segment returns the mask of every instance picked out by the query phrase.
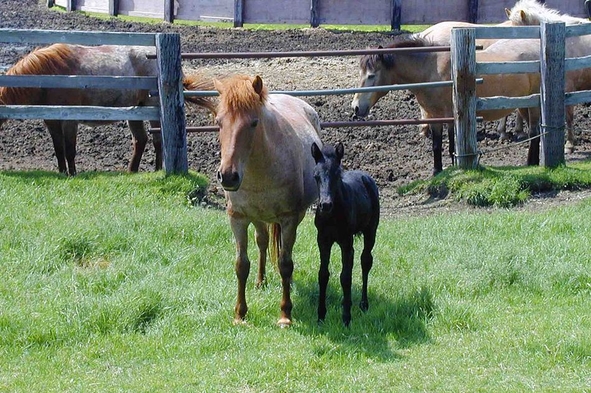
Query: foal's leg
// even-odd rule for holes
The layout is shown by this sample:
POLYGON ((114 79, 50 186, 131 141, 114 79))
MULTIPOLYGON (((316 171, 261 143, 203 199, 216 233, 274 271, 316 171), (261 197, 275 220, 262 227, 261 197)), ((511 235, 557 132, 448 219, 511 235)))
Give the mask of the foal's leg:
POLYGON ((442 124, 430 124, 432 135, 432 146, 434 161, 434 170, 433 172, 435 176, 443 170, 442 159, 442 124))
POLYGON ((255 233, 255 238, 259 251, 259 256, 258 271, 256 285, 258 287, 262 287, 265 281, 266 265, 267 253, 269 242, 269 233, 267 224, 259 221, 253 222, 256 230, 255 233))
POLYGON ((51 136, 54 148, 55 154, 58 164, 58 169, 60 173, 67 174, 67 168, 65 158, 65 142, 60 120, 44 120, 45 123, 51 136))
MULTIPOLYGON (((155 151, 155 170, 157 171, 162 170, 163 158, 162 136, 161 132, 156 132, 152 134, 152 138, 153 144, 155 151)), ((150 121, 150 126, 153 128, 161 128, 160 122, 156 121, 150 121)))
POLYGON ((138 172, 141 159, 147 143, 148 138, 142 121, 131 121, 127 121, 132 134, 132 148, 133 150, 131 159, 128 168, 128 172, 138 172))
POLYGON ((65 146, 65 156, 67 163, 70 175, 74 177, 77 173, 75 162, 76 150, 77 143, 78 121, 62 121, 62 129, 64 138, 65 146))
POLYGON ((238 285, 237 301, 235 307, 235 312, 234 323, 242 323, 246 314, 248 309, 245 296, 245 290, 250 268, 250 262, 247 253, 248 236, 247 229, 250 222, 245 218, 230 217, 230 223, 236 244, 236 256, 235 269, 238 285))
POLYGON ((342 320, 345 326, 349 326, 351 319, 351 315, 352 297, 351 293, 352 281, 352 273, 354 261, 354 254, 353 239, 352 235, 349 239, 339 242, 339 245, 341 249, 342 267, 340 278, 341 285, 343 293, 342 308, 342 320))
POLYGON ((362 295, 360 305, 361 311, 367 311, 369 307, 368 296, 368 279, 369 273, 373 265, 373 259, 372 250, 374 246, 376 237, 376 233, 377 227, 375 227, 363 233, 364 239, 364 248, 362 252, 361 258, 362 276, 362 295))
POLYGON ((323 235, 319 229, 317 237, 317 242, 320 254, 320 265, 318 274, 319 290, 318 315, 318 322, 324 321, 327 312, 326 305, 326 293, 330 275, 329 268, 330 257, 333 240, 323 235))

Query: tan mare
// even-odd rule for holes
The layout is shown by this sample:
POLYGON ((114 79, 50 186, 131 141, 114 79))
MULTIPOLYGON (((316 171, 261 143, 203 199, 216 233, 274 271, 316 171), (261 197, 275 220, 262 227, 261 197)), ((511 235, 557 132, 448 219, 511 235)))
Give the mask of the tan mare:
MULTIPOLYGON (((401 84, 451 80, 451 68, 450 53, 446 52, 417 53, 407 52, 399 53, 382 55, 365 55, 360 60, 360 86, 374 86, 392 84, 401 84)), ((477 97, 506 96, 523 96, 539 92, 540 80, 539 74, 506 74, 502 75, 485 75, 483 84, 477 85, 477 97)), ((481 51, 477 51, 476 57, 478 62, 531 60, 539 58, 539 45, 536 40, 500 40, 481 51)), ((428 117, 453 117, 453 108, 451 88, 411 89, 428 117)), ((356 113, 364 117, 369 110, 385 93, 361 93, 355 94, 352 105, 356 113)), ((419 47, 434 46, 433 42, 417 35, 399 35, 390 47, 419 47)), ((432 126, 433 136, 434 174, 439 173, 442 169, 442 137, 441 126, 432 126)), ((539 109, 529 108, 529 131, 531 136, 539 134, 539 109)), ((490 110, 476 113, 485 120, 497 120, 510 114, 513 110, 490 110)), ((531 142, 527 162, 530 166, 539 164, 539 143, 531 142)), ((453 153, 453 133, 450 133, 450 153, 453 153)))
POLYGON ((221 161, 217 178, 226 192, 227 210, 237 249, 235 268, 238 284, 238 291, 235 309, 235 323, 243 322, 248 309, 245 296, 245 289, 250 267, 247 251, 248 236, 247 229, 252 222, 254 226, 259 253, 257 285, 262 283, 265 275, 266 255, 269 243, 268 224, 273 232, 271 240, 277 239, 272 250, 277 257, 282 286, 281 315, 277 325, 284 327, 291 324, 292 302, 290 296, 290 288, 293 269, 292 249, 296 240, 296 230, 307 209, 317 198, 317 189, 313 174, 315 164, 310 152, 313 143, 320 144, 320 120, 314 109, 304 101, 288 95, 269 95, 260 77, 238 75, 213 82, 220 95, 216 121, 220 128, 221 161))
MULTIPOLYGON (((430 41, 435 45, 446 46, 450 45, 451 41, 451 29, 458 27, 475 27, 480 25, 459 21, 445 21, 436 24, 417 34, 418 35, 430 41)), ((502 140, 512 140, 512 133, 507 133, 507 116, 499 120, 497 128, 497 132, 502 140)), ((517 110, 516 117, 515 132, 517 140, 523 139, 527 136, 524 132, 523 127, 523 119, 517 110)), ((482 39, 476 41, 476 45, 485 49, 498 40, 494 39, 482 39)), ((430 134, 429 129, 429 125, 424 125, 420 126, 420 132, 424 135, 430 134)), ((453 133, 453 123, 447 124, 449 134, 453 133)), ((497 26, 512 26, 510 21, 506 21, 497 26)), ((422 107, 421 109, 422 118, 427 118, 422 107)))
MULTIPOLYGON (((36 49, 21 59, 7 71, 7 75, 94 75, 117 76, 158 76, 158 67, 155 59, 148 59, 146 55, 156 53, 154 48, 126 46, 88 46, 64 44, 55 44, 44 48, 36 49)), ((84 105, 118 107, 146 105, 158 106, 158 97, 150 97, 148 90, 92 89, 24 88, 0 87, 0 105, 49 105, 80 106, 84 105)), ((109 122, 81 122, 73 120, 44 120, 51 136, 58 164, 59 171, 73 176, 77 172, 75 164, 77 132, 79 123, 95 126, 109 122)), ((131 172, 137 172, 148 138, 143 121, 127 121, 132 134, 132 143, 133 153, 127 169, 131 172)), ((213 83, 199 75, 186 76, 184 81, 185 89, 198 90, 213 90, 213 83)), ((160 134, 153 134, 153 142, 156 153, 156 170, 162 169, 162 144, 160 134)), ((206 98, 191 97, 187 101, 214 111, 215 105, 206 98)), ((159 127, 159 122, 151 122, 153 127, 159 127)), ((6 120, 0 119, 0 126, 6 120)))
MULTIPOLYGON (((562 22, 566 24, 576 24, 591 23, 588 19, 574 17, 567 14, 562 14, 557 10, 549 8, 535 0, 520 0, 510 9, 505 9, 508 18, 508 22, 515 26, 530 25, 539 25, 543 22, 562 22)), ((581 57, 591 55, 591 35, 567 38, 566 53, 566 57, 581 57)), ((576 91, 591 89, 591 69, 587 68, 582 70, 570 71, 567 74, 567 90, 576 91)), ((576 140, 573 128, 573 107, 566 107, 567 140, 565 146, 565 153, 573 153, 576 140)))

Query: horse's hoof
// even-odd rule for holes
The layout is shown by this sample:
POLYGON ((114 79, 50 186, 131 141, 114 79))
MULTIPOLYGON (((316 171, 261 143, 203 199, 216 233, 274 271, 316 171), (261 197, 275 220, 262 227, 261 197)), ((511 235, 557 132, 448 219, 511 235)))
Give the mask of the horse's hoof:
POLYGON ((233 321, 233 325, 237 326, 240 325, 246 325, 247 323, 243 318, 235 317, 233 321))
POLYGON ((291 326, 291 320, 285 317, 281 317, 277 323, 277 325, 281 328, 286 328, 291 326))
POLYGON ((369 309, 369 305, 368 302, 361 301, 360 304, 360 309, 364 312, 365 312, 369 309))
POLYGON ((564 149, 564 153, 566 154, 570 154, 574 153, 575 150, 574 145, 568 142, 565 145, 564 149))
POLYGON ((500 134, 500 141, 505 141, 509 142, 512 141, 513 137, 512 133, 509 133, 505 132, 500 134))
POLYGON ((516 134, 515 139, 518 143, 519 142, 526 140, 528 138, 528 134, 524 133, 518 133, 519 134, 516 134))

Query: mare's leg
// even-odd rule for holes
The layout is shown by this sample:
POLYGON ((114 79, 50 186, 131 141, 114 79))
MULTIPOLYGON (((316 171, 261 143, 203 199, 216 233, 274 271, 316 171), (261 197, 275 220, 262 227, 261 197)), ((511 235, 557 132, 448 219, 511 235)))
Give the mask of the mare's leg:
POLYGON ((60 173, 67 174, 67 168, 65 158, 65 142, 60 120, 44 120, 45 123, 51 136, 58 165, 58 169, 60 173))
POLYGON ((269 233, 267 224, 259 221, 253 222, 256 230, 255 233, 255 238, 259 251, 258 271, 256 285, 258 287, 262 287, 265 281, 266 265, 267 252, 269 243, 269 233))
POLYGON ((377 227, 377 222, 372 228, 364 233, 364 248, 361 256, 362 278, 362 296, 361 300, 360 305, 361 310, 367 311, 369 307, 368 296, 368 279, 369 273, 373 265, 373 259, 372 250, 375 244, 376 235, 377 227))
POLYGON ((501 141, 502 140, 510 140, 510 139, 507 134, 506 130, 507 126, 507 117, 502 117, 504 118, 500 119, 497 128, 497 133, 499 136, 501 141))
POLYGON ((131 159, 128 168, 128 172, 138 172, 141 158, 145 149, 147 142, 148 138, 142 121, 131 121, 127 121, 132 134, 132 148, 133 150, 131 159))
POLYGON ((540 113, 539 109, 530 108, 528 112, 529 112, 529 137, 533 138, 530 142, 528 153, 527 165, 539 165, 540 159, 540 132, 539 130, 540 126, 539 122, 540 118, 540 113))
POLYGON ((449 145, 448 149, 452 164, 453 165, 457 164, 456 163, 455 154, 455 128, 454 123, 449 123, 447 124, 448 136, 449 145))
POLYGON ((351 294, 352 278, 352 274, 354 259, 353 236, 349 237, 351 238, 339 242, 341 250, 342 265, 342 269, 340 277, 340 280, 343 293, 342 308, 342 320, 345 326, 349 326, 351 319, 351 314, 352 298, 351 294))
MULTIPOLYGON (((157 171, 162 169, 163 165, 163 153, 162 140, 162 136, 161 132, 154 132, 152 136, 153 145, 155 150, 155 170, 157 171)), ((156 121, 150 121, 150 126, 153 128, 160 128, 160 122, 156 121)))
POLYGON ((524 123, 526 120, 523 116, 520 111, 516 111, 516 122, 514 131, 516 136, 517 141, 518 140, 522 140, 526 139, 528 135, 527 134, 524 130, 524 123))
POLYGON ((573 128, 573 122, 574 112, 573 114, 574 106, 567 106, 565 109, 566 124, 567 134, 567 141, 565 145, 565 154, 572 154, 574 151, 574 147, 576 143, 576 139, 573 128))
POLYGON ((292 256, 293 247, 296 240, 296 233, 297 227, 305 215, 305 210, 297 216, 283 220, 280 224, 281 228, 282 246, 279 255, 278 261, 280 274, 282 279, 282 299, 280 304, 281 314, 277 324, 281 327, 288 327, 291 323, 291 313, 293 305, 290 296, 290 289, 294 266, 292 256))
POLYGON ((75 164, 76 149, 77 143, 78 121, 62 121, 62 129, 64 138, 65 146, 65 156, 67 163, 70 176, 75 176, 77 172, 75 164))
POLYGON ((321 230, 318 230, 317 240, 320 256, 320 266, 318 274, 319 290, 318 315, 318 322, 324 321, 327 312, 326 305, 326 293, 330 275, 329 268, 330 257, 333 241, 331 238, 324 235, 321 230))
POLYGON ((443 124, 430 124, 432 135, 432 146, 434 161, 434 170, 433 172, 435 176, 443 170, 442 159, 442 130, 443 124))
POLYGON ((248 309, 245 296, 245 290, 250 268, 250 262, 248 258, 247 252, 248 236, 247 229, 250 222, 245 218, 239 218, 230 216, 230 223, 236 244, 236 253, 235 272, 237 277, 238 285, 237 301, 235 307, 235 312, 234 323, 240 323, 243 321, 248 309))

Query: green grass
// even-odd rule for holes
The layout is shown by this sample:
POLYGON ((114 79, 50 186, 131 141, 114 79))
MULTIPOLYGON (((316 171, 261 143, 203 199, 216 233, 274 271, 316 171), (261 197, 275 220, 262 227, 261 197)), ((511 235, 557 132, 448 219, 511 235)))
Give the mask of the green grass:
MULTIPOLYGON (((402 219, 384 219, 380 225, 369 286, 370 310, 364 314, 355 306, 351 328, 344 328, 340 321, 339 251, 334 248, 328 297, 329 308, 326 322, 320 327, 316 322, 318 256, 311 214, 300 225, 294 256, 296 263, 293 282, 294 326, 281 330, 274 325, 279 315, 280 286, 278 273, 271 267, 266 288, 254 289, 254 262, 246 294, 250 309, 246 326, 232 325, 236 287, 233 240, 224 212, 192 206, 186 195, 206 182, 200 175, 166 177, 161 173, 126 174, 84 173, 72 179, 48 172, 0 172, 0 359, 0 392, 126 391, 189 392, 202 391, 305 392, 512 391, 587 391, 591 383, 591 321, 589 310, 591 275, 588 241, 591 236, 591 200, 538 213, 504 210, 402 219)), ((354 273, 354 302, 359 302, 360 275, 358 260, 354 273)), ((250 257, 256 259, 255 245, 251 240, 250 257)), ((361 240, 355 245, 359 257, 361 240)))

